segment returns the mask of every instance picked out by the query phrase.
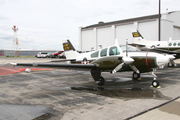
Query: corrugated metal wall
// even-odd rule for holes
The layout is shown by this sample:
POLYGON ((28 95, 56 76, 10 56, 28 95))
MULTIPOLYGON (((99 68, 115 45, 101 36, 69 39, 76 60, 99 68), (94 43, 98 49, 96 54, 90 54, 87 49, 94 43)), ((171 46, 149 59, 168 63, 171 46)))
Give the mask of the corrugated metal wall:
MULTIPOLYGON (((57 51, 55 50, 36 50, 38 51, 31 50, 33 51, 29 50, 21 51, 23 50, 19 51, 18 56, 35 56, 38 52, 42 52, 53 53, 57 51)), ((0 56, 16 56, 16 54, 16 53, 18 53, 13 50, 0 50, 0 56)))
MULTIPOLYGON (((133 39, 131 30, 134 29, 138 29, 141 34, 146 40, 157 41, 158 41, 158 18, 153 18, 155 17, 151 16, 148 18, 144 19, 140 19, 132 21, 128 20, 124 20, 125 22, 117 24, 116 22, 110 22, 102 26, 102 24, 99 25, 97 24, 90 27, 81 28, 79 31, 80 33, 79 41, 79 46, 80 46, 79 50, 85 51, 89 51, 92 47, 95 50, 99 49, 98 45, 102 45, 103 48, 114 44, 114 39, 117 38, 119 43, 120 44, 124 44, 126 43, 126 39, 128 39, 128 42, 132 42, 134 41, 133 39)), ((180 40, 180 20, 176 18, 180 18, 180 11, 170 13, 166 14, 162 14, 161 21, 161 41, 168 41, 170 36, 173 40, 180 40)))

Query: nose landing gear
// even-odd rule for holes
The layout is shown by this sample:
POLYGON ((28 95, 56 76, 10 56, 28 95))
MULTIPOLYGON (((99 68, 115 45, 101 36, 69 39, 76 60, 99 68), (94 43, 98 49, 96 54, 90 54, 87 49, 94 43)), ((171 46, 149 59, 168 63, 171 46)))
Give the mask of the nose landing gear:
POLYGON ((152 73, 153 78, 152 85, 151 87, 160 88, 161 88, 160 84, 158 80, 156 80, 157 76, 154 74, 154 70, 152 73))

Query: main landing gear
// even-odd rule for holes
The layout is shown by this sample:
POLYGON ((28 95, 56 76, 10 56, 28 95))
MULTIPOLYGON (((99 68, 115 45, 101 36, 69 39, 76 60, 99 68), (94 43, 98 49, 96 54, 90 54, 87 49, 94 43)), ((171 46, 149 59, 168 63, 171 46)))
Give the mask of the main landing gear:
POLYGON ((138 74, 135 72, 133 72, 132 76, 133 80, 140 80, 141 78, 140 77, 140 73, 138 74))
MULTIPOLYGON (((156 80, 157 77, 154 73, 153 71, 152 74, 153 78, 152 85, 151 87, 155 87, 156 88, 160 87, 160 84, 158 80, 156 80)), ((138 75, 136 72, 133 72, 132 76, 133 80, 141 80, 140 76, 140 72, 138 75)))
POLYGON ((98 86, 103 86, 105 84, 105 80, 101 75, 101 71, 99 70, 91 70, 91 74, 93 78, 97 83, 98 86))
POLYGON ((170 60, 169 64, 168 62, 168 67, 176 67, 178 65, 172 60, 170 60))
POLYGON ((105 83, 105 81, 103 77, 101 75, 99 81, 97 81, 97 85, 99 86, 103 86, 105 83))
MULTIPOLYGON (((91 74, 93 78, 96 82, 98 86, 103 86, 105 84, 105 80, 101 75, 101 71, 97 70, 91 70, 91 74)), ((156 80, 157 76, 154 74, 154 70, 152 73, 153 79, 152 83, 152 87, 159 88, 160 86, 160 85, 159 81, 156 80)), ((132 76, 133 80, 140 80, 141 79, 140 76, 140 72, 139 74, 135 72, 133 72, 132 76)))

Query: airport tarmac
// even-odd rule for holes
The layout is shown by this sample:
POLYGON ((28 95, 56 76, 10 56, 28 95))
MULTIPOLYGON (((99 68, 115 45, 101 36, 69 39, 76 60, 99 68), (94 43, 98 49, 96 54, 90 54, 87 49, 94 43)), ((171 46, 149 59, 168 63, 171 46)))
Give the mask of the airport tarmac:
MULTIPOLYGON (((147 73, 141 74, 142 79, 139 81, 131 81, 132 72, 127 72, 117 73, 113 75, 109 73, 102 73, 102 75, 106 81, 105 85, 102 87, 97 86, 95 82, 88 71, 74 71, 63 69, 58 69, 34 71, 27 73, 22 71, 12 74, 0 76, 0 119, 4 120, 5 119, 12 120, 16 119, 20 120, 29 119, 39 120, 43 119, 56 120, 93 120, 91 119, 105 120, 114 119, 112 120, 131 119, 165 119, 169 118, 176 119, 180 118, 179 110, 180 102, 179 98, 180 94, 179 89, 180 91, 180 64, 174 68, 166 68, 162 70, 158 70, 155 72, 161 85, 161 89, 151 88, 152 76, 147 73)), ((1 65, 8 62, 45 62, 51 59, 43 58, 0 58, 0 63, 1 65)), ((180 63, 178 59, 175 63, 180 63)))

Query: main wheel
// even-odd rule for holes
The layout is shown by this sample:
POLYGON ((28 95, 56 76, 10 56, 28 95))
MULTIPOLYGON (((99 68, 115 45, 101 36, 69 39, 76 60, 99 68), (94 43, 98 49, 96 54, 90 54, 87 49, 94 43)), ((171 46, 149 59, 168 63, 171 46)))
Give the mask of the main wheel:
POLYGON ((134 71, 132 76, 133 80, 138 80, 139 77, 140 79, 140 74, 138 74, 135 72, 134 71))
POLYGON ((155 48, 154 44, 153 46, 151 46, 152 49, 156 49, 155 48))
POLYGON ((88 60, 87 62, 87 58, 84 58, 83 60, 83 64, 87 64, 88 60))
POLYGON ((154 87, 158 87, 160 85, 159 82, 160 81, 154 80, 152 82, 152 86, 154 87))
POLYGON ((168 67, 173 67, 173 65, 170 61, 168 64, 168 67))
POLYGON ((100 79, 97 83, 98 86, 103 86, 105 83, 105 81, 103 77, 101 76, 100 75, 100 79))

